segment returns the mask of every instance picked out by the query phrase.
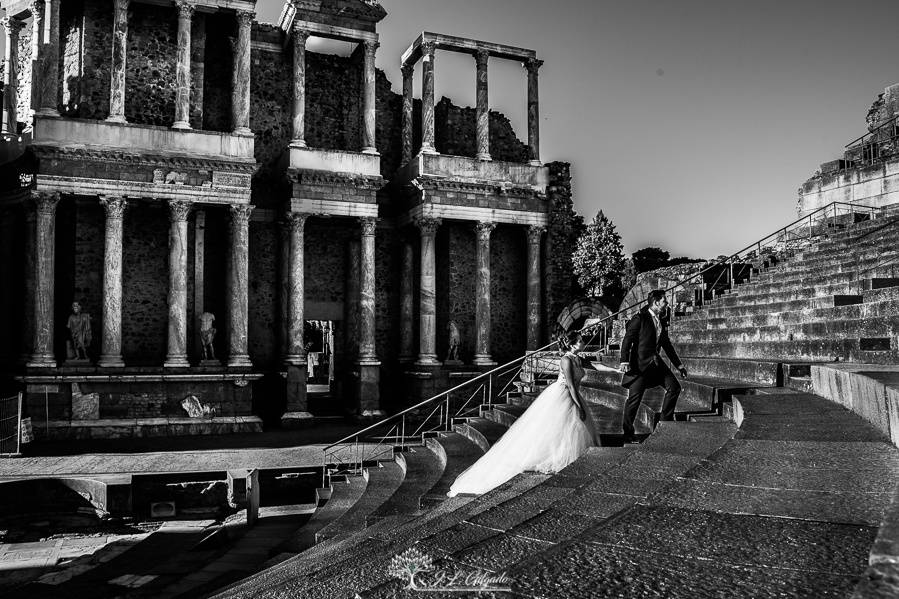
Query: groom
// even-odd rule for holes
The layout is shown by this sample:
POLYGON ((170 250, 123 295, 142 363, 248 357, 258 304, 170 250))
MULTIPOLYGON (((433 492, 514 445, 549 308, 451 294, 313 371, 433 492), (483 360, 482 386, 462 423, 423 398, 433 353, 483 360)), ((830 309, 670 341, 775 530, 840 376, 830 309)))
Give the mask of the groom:
POLYGON ((662 385, 666 390, 662 407, 661 420, 670 421, 674 419, 675 406, 682 387, 658 353, 663 349, 672 363, 679 371, 682 377, 686 378, 688 374, 672 345, 668 333, 667 299, 663 290, 652 290, 647 297, 647 304, 628 321, 621 347, 619 370, 623 371, 622 385, 629 390, 628 397, 625 404, 622 424, 625 443, 635 442, 634 423, 638 409, 646 389, 662 385))

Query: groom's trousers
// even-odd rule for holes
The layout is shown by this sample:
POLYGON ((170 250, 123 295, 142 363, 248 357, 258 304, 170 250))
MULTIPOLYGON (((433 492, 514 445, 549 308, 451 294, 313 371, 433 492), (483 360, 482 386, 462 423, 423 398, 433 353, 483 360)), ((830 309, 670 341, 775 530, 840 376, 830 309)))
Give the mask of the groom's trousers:
POLYGON ((634 422, 641 402, 646 389, 662 385, 666 391, 662 404, 661 421, 670 421, 674 419, 674 413, 677 400, 681 391, 681 386, 674 375, 660 358, 656 363, 640 375, 628 388, 628 396, 624 408, 622 425, 624 437, 632 437, 634 433, 634 422))

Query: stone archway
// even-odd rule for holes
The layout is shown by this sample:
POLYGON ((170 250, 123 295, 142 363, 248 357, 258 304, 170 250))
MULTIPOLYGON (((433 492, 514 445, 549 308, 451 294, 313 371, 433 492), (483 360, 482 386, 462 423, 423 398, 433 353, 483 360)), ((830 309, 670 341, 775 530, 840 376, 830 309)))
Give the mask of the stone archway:
POLYGON ((610 315, 611 311, 598 299, 594 298, 581 298, 574 301, 562 310, 556 320, 557 327, 564 331, 568 331, 575 327, 582 327, 588 319, 592 319, 603 318, 610 315))

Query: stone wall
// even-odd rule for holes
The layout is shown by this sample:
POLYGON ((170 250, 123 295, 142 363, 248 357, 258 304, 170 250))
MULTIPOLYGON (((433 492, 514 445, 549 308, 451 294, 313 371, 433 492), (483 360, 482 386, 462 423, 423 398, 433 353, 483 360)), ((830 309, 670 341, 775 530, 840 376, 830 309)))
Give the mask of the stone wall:
MULTIPOLYGON (((435 145, 438 152, 446 154, 473 157, 477 155, 476 122, 476 109, 471 107, 460 108, 454 105, 449 98, 444 97, 435 105, 435 145)), ((527 145, 518 140, 507 117, 492 110, 489 116, 489 137, 491 157, 495 160, 514 162, 527 162, 528 157, 527 145)))
POLYGON ((278 296, 280 291, 278 271, 280 248, 280 236, 277 223, 271 222, 251 222, 249 234, 249 278, 248 351, 255 366, 267 368, 276 367, 281 356, 279 352, 279 329, 280 325, 278 296))
POLYGON ((168 272, 168 214, 164 204, 151 204, 144 202, 136 202, 128 207, 124 220, 123 249, 122 343, 124 360, 131 365, 161 365, 164 361, 167 349, 167 332, 168 310, 167 306, 168 272))
POLYGON ((125 117, 130 123, 169 126, 174 122, 175 111, 174 106, 176 79, 177 33, 177 15, 174 8, 135 3, 131 3, 129 8, 128 51, 126 62, 126 89, 130 91, 125 96, 125 117))
MULTIPOLYGON (((214 13, 206 16, 206 38, 204 68, 203 93, 204 99, 202 128, 206 130, 219 131, 232 131, 231 104, 231 84, 233 76, 233 53, 230 38, 236 35, 236 26, 233 16, 214 13)), ((255 109, 251 103, 251 116, 255 109)))

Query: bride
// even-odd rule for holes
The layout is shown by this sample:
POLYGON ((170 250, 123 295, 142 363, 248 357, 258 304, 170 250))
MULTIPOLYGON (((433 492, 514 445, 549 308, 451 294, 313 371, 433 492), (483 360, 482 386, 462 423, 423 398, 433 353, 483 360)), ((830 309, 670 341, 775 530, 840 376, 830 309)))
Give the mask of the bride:
POLYGON ((599 445, 598 429, 587 404, 579 392, 579 384, 584 375, 584 367, 578 352, 584 349, 585 343, 579 331, 572 331, 560 337, 559 344, 564 353, 560 360, 558 379, 543 391, 525 412, 481 458, 458 476, 447 495, 452 497, 458 494, 482 494, 502 484, 521 472, 534 471, 545 473, 556 473, 575 460, 590 446, 599 445))

